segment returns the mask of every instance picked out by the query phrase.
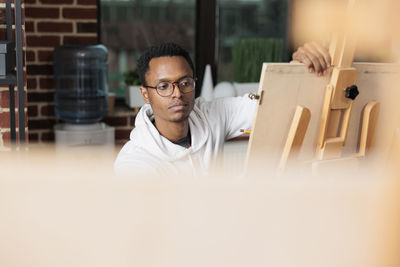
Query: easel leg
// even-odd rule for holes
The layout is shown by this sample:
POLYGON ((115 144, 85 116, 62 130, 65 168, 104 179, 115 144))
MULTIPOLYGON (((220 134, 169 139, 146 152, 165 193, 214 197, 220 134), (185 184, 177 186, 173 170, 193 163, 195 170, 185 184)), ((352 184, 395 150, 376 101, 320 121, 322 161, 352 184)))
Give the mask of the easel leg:
POLYGON ((361 156, 365 156, 367 151, 371 149, 374 145, 377 120, 379 113, 379 103, 374 101, 372 101, 367 104, 364 109, 363 116, 362 127, 360 139, 359 152, 358 154, 361 156))
POLYGON ((297 106, 288 135, 281 158, 279 165, 278 170, 281 174, 285 170, 286 166, 292 162, 296 159, 301 148, 304 138, 306 132, 311 118, 311 113, 309 109, 301 106, 297 106))

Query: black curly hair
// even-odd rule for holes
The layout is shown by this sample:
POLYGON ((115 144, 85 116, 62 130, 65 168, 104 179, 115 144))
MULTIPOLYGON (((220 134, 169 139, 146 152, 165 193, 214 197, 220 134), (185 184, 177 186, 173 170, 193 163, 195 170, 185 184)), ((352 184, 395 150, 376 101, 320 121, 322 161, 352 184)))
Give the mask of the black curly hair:
POLYGON ((188 52, 176 43, 160 43, 160 44, 152 46, 146 49, 142 54, 138 60, 137 67, 140 81, 143 86, 146 86, 145 76, 149 68, 149 63, 151 59, 160 57, 169 56, 183 56, 190 66, 194 75, 195 73, 194 66, 188 52))

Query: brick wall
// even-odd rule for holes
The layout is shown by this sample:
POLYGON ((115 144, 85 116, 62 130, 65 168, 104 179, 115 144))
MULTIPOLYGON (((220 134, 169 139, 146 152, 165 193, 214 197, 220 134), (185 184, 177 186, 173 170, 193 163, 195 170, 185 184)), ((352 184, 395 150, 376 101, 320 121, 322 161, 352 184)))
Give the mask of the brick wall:
MULTIPOLYGON (((55 47, 62 45, 80 44, 85 45, 97 44, 97 0, 26 0, 26 6, 27 72, 28 104, 28 114, 29 138, 31 142, 54 142, 54 136, 53 125, 58 122, 54 114, 54 103, 53 66, 53 51, 55 47)), ((135 117, 132 111, 122 107, 117 107, 114 113, 102 120, 108 124, 115 127, 116 143, 120 144, 126 141, 129 137, 129 133, 133 126, 135 117)))
MULTIPOLYGON (((6 149, 10 147, 10 142, 11 138, 10 133, 10 121, 9 88, 8 86, 0 86, 0 151, 6 149)), ((5 0, 0 0, 0 40, 6 40, 7 38, 6 32, 5 11, 5 0)), ((22 8, 21 12, 23 29, 22 32, 23 50, 26 50, 25 42, 24 27, 24 1, 22 0, 22 8)), ((17 88, 15 85, 15 108, 16 126, 18 127, 18 115, 17 88)), ((27 114, 27 102, 26 93, 27 87, 26 88, 27 81, 26 83, 25 66, 24 68, 24 84, 25 106, 25 119, 27 114)), ((26 140, 28 139, 28 134, 27 121, 25 124, 26 140)), ((14 19, 14 5, 12 4, 12 13, 14 19)), ((14 31, 13 37, 15 41, 15 31, 14 31)), ((17 129, 17 140, 18 138, 18 128, 17 129)), ((13 3, 15 1, 10 1, 13 3)), ((24 55, 25 58, 25 52, 24 55)))
POLYGON ((56 122, 56 118, 54 114, 54 105, 53 66, 53 52, 54 48, 61 45, 80 44, 86 45, 97 44, 97 0, 25 0, 26 32, 27 52, 26 56, 27 64, 28 111, 28 118, 29 138, 31 142, 39 142, 54 141, 54 135, 53 127, 56 122))

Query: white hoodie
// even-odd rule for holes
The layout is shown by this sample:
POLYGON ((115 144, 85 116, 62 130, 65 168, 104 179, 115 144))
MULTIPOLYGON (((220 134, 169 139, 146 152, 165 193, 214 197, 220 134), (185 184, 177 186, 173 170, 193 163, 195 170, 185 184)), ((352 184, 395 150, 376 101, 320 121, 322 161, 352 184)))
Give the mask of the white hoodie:
POLYGON ((201 98, 197 98, 193 109, 189 116, 189 126, 191 134, 191 147, 187 148, 181 146, 173 143, 159 134, 152 122, 154 119, 153 112, 149 104, 144 105, 140 110, 136 117, 135 126, 130 135, 130 139, 120 151, 114 164, 114 169, 117 174, 130 175, 134 177, 146 175, 178 176, 187 175, 200 176, 207 175, 208 171, 213 168, 218 159, 218 157, 222 151, 225 140, 233 138, 241 135, 240 129, 250 129, 254 116, 256 101, 250 100, 246 94, 245 96, 241 97, 220 98, 210 102, 206 102, 201 98))

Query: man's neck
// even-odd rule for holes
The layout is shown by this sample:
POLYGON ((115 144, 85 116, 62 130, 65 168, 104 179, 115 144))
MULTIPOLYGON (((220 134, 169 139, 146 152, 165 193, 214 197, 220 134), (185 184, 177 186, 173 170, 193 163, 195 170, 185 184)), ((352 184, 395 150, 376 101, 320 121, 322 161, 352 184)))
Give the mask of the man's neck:
POLYGON ((187 136, 189 127, 188 118, 184 121, 180 122, 172 122, 160 120, 155 119, 155 126, 161 135, 168 139, 168 140, 172 142, 176 142, 181 140, 187 136))

